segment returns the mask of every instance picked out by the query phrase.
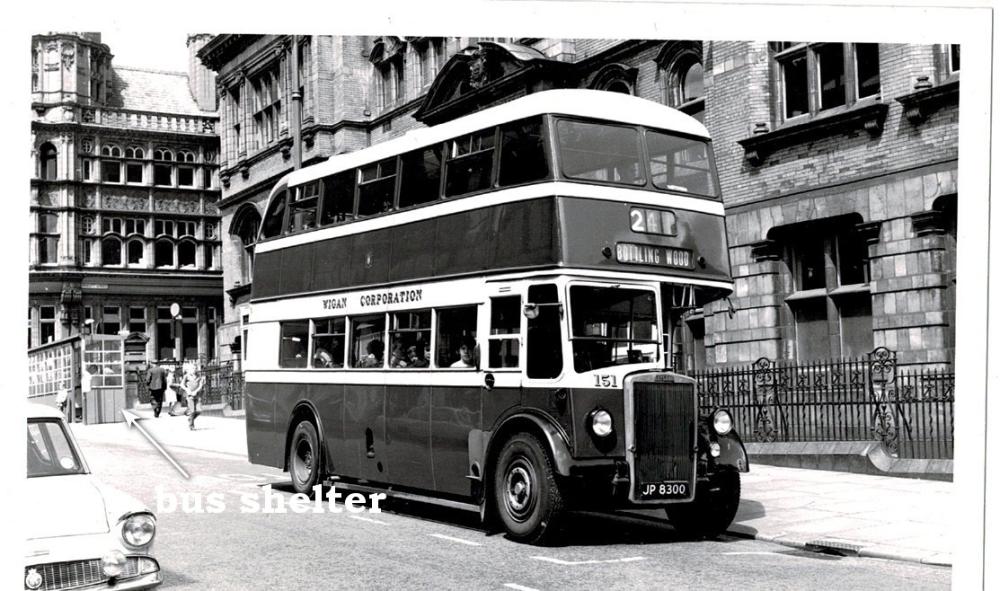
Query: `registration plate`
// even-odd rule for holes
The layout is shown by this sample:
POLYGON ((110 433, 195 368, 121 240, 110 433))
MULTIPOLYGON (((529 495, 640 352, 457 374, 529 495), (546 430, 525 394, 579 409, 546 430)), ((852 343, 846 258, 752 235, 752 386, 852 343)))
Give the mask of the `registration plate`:
POLYGON ((689 497, 690 485, 688 482, 680 482, 672 481, 670 482, 646 483, 641 484, 639 488, 639 495, 641 500, 651 500, 681 498, 685 498, 689 497))

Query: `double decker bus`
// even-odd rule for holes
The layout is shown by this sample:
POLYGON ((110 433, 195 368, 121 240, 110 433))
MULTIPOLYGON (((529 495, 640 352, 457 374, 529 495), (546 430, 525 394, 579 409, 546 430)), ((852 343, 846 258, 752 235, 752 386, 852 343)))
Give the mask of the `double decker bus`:
POLYGON ((276 183, 265 209, 255 255, 245 368, 247 441, 250 462, 288 470, 295 490, 307 494, 323 482, 471 510, 518 541, 540 542, 550 537, 571 509, 663 508, 674 525, 689 534, 716 535, 730 525, 739 502, 740 473, 749 469, 745 450, 727 409, 701 414, 692 379, 671 370, 671 338, 685 305, 708 302, 732 292, 723 210, 709 137, 702 123, 673 109, 632 96, 591 90, 542 91, 293 172, 276 183))

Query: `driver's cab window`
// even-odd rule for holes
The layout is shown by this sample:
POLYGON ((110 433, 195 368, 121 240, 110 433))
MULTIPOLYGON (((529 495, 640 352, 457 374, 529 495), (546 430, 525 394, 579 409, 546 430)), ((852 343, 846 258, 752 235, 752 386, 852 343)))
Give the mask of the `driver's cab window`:
POLYGON ((561 335, 562 307, 559 301, 557 286, 553 284, 543 284, 529 286, 527 298, 529 307, 527 330, 527 377, 534 379, 554 379, 562 373, 562 340, 561 335))
POLYGON ((488 368, 494 369, 511 368, 519 367, 521 331, 521 299, 519 295, 491 298, 490 323, 490 331, 488 339, 488 368))

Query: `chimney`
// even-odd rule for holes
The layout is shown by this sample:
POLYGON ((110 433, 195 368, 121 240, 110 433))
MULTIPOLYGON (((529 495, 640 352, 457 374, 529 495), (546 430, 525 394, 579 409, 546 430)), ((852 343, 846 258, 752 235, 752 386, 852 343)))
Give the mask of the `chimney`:
POLYGON ((187 41, 188 55, 189 53, 188 72, 189 88, 200 109, 204 111, 216 111, 217 107, 215 78, 216 80, 216 73, 205 66, 197 56, 198 51, 212 39, 212 34, 198 34, 188 35, 187 41))

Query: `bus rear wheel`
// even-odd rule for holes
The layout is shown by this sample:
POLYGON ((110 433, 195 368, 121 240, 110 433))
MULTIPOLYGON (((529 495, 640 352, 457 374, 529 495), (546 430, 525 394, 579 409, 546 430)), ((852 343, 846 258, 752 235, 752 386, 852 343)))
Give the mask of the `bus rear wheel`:
POLYGON ((690 503, 673 505, 666 509, 667 516, 672 525, 684 536, 699 538, 715 538, 725 532, 735 517, 739 506, 741 491, 740 474, 734 470, 722 470, 710 476, 707 482, 699 482, 696 491, 696 498, 690 503))
POLYGON ((500 451, 494 473, 493 492, 496 513, 512 541, 540 544, 550 540, 558 528, 565 510, 561 487, 546 449, 536 437, 527 433, 520 433, 509 439, 500 451))
POLYGON ((311 495, 315 485, 320 483, 322 475, 318 436, 314 425, 309 420, 302 420, 296 426, 293 432, 289 449, 287 464, 293 487, 296 492, 311 495))

